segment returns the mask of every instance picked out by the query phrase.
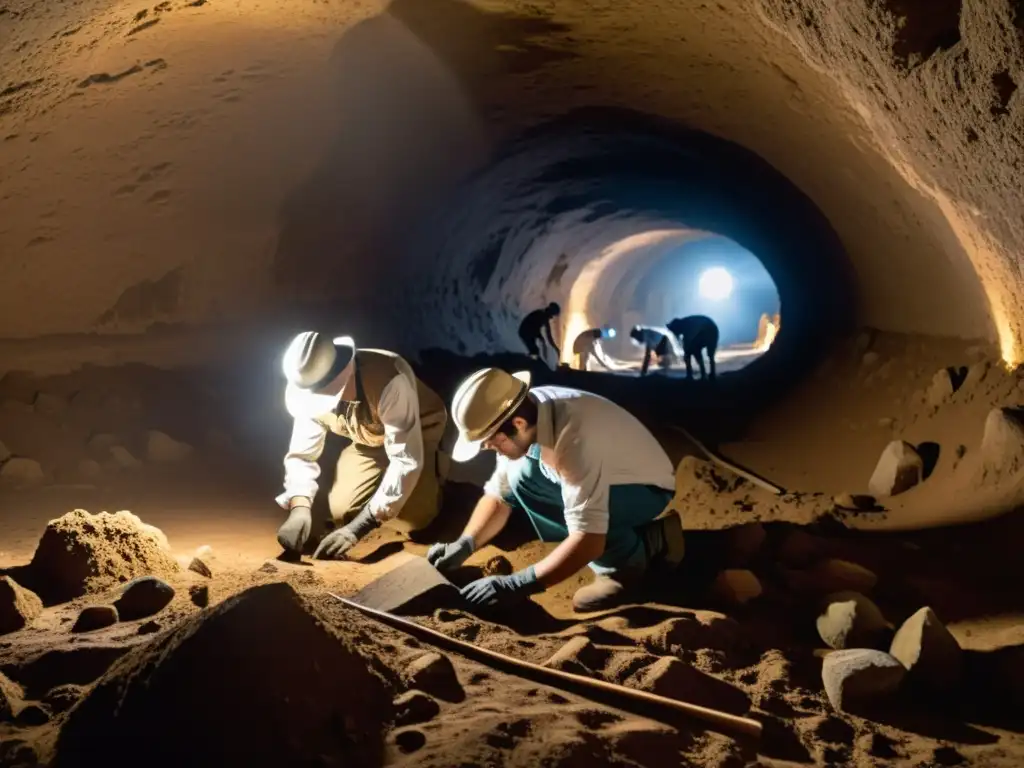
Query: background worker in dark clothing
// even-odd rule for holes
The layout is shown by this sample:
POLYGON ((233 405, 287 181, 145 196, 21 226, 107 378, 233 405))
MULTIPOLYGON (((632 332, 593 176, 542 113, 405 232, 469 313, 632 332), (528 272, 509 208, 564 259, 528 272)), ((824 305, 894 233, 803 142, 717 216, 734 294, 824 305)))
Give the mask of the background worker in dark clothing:
POLYGON ((666 327, 681 340, 687 372, 687 378, 693 379, 693 372, 690 358, 696 357, 701 374, 702 380, 708 378, 708 373, 705 367, 703 352, 707 351, 710 370, 710 378, 715 378, 716 374, 715 361, 715 356, 719 339, 719 330, 717 325, 711 318, 699 315, 673 319, 666 327))
POLYGON ((531 358, 544 359, 547 355, 547 345, 555 351, 555 361, 556 367, 560 356, 560 350, 553 338, 550 325, 551 320, 560 315, 560 306, 552 301, 547 307, 530 312, 522 321, 519 327, 519 334, 531 358), (545 348, 542 354, 541 345, 545 348))
POLYGON ((671 350, 671 342, 666 335, 655 329, 637 325, 630 332, 630 338, 638 345, 644 347, 644 357, 640 375, 645 376, 648 370, 652 353, 658 357, 660 367, 667 367, 669 360, 668 355, 671 350))

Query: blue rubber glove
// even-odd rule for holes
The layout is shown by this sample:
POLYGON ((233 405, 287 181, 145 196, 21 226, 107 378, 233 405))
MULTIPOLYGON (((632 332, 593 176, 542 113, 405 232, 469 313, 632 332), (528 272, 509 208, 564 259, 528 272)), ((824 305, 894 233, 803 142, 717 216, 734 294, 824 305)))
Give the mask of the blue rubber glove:
POLYGON ((380 526, 376 518, 368 508, 364 508, 350 523, 333 531, 323 538, 313 555, 314 559, 335 560, 342 559, 357 542, 372 530, 380 526))
POLYGON ((461 589, 460 594, 471 605, 477 607, 490 607, 517 603, 531 595, 544 590, 543 586, 537 579, 533 565, 527 568, 507 576, 490 576, 475 580, 461 589))
POLYGON ((431 546, 426 555, 427 560, 441 572, 449 572, 461 566, 475 550, 475 544, 472 536, 464 535, 451 543, 437 543, 431 546))

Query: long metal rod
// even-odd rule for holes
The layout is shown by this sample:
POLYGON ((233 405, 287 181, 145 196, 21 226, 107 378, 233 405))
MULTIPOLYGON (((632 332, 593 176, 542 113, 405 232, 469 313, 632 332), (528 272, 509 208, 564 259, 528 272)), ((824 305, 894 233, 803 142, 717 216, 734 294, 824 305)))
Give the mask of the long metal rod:
POLYGON ((739 476, 744 478, 775 495, 782 495, 785 491, 780 487, 731 462, 709 449, 688 431, 680 426, 668 425, 674 430, 682 434, 699 448, 709 459, 739 476))
POLYGON ((723 734, 758 739, 762 731, 762 724, 756 720, 614 684, 541 666, 465 642, 412 621, 364 605, 332 593, 327 594, 344 604, 395 628, 413 635, 434 645, 455 652, 491 667, 495 667, 514 675, 563 690, 678 727, 680 717, 700 720, 723 734))

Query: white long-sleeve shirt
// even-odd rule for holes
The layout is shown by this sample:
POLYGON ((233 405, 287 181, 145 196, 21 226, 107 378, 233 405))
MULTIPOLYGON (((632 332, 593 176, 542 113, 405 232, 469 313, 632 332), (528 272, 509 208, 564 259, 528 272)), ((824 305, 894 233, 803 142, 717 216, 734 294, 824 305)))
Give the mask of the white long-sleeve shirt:
MULTIPOLYGON (((384 427, 384 449, 389 461, 380 485, 367 504, 379 521, 391 519, 398 515, 419 479, 423 465, 423 443, 417 389, 411 371, 398 374, 383 388, 378 405, 378 415, 384 427)), ((289 448, 284 460, 285 471, 284 492, 277 497, 276 502, 286 510, 290 499, 301 496, 313 499, 319 489, 318 480, 321 470, 317 462, 324 448, 331 420, 337 418, 332 411, 313 417, 303 413, 302 402, 305 391, 289 385, 286 395, 286 404, 294 419, 289 448)))
MULTIPOLYGON (((620 406, 595 394, 563 387, 541 386, 529 390, 538 401, 537 443, 540 447, 540 469, 547 478, 561 486, 565 520, 569 532, 606 534, 610 528, 609 495, 611 486, 631 484, 652 485, 672 491, 675 487, 673 465, 661 445, 640 421, 620 406)), ((512 461, 524 461, 529 459, 511 460, 499 454, 494 472, 484 487, 484 494, 503 500, 509 497, 511 490, 508 478, 508 468, 512 461)))

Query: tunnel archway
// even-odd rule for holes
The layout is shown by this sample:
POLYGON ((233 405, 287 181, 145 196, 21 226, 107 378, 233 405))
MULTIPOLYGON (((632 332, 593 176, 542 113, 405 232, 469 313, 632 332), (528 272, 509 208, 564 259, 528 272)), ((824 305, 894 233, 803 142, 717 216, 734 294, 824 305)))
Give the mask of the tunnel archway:
POLYGON ((642 113, 612 108, 585 108, 534 127, 508 143, 488 167, 467 180, 424 236, 433 254, 419 280, 430 287, 421 306, 423 322, 410 324, 412 346, 442 348, 462 353, 495 352, 517 348, 516 325, 525 313, 550 301, 567 302, 572 285, 585 276, 594 257, 639 232, 690 230, 723 235, 759 256, 777 286, 788 319, 770 353, 748 369, 780 382, 807 370, 835 337, 857 322, 857 286, 844 248, 826 218, 794 184, 754 153, 725 140, 642 113))

